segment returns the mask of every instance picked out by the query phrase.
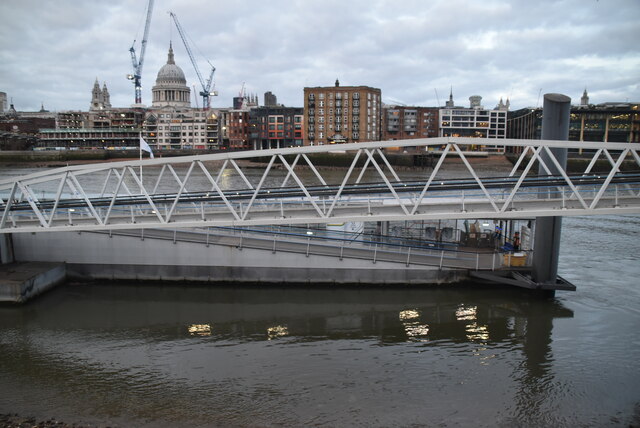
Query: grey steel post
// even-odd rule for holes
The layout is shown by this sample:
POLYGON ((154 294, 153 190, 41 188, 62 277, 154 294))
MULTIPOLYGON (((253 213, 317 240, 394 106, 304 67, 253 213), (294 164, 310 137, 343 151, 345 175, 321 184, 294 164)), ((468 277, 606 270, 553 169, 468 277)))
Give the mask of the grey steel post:
MULTIPOLYGON (((555 284, 557 277, 562 217, 537 217, 535 229, 535 246, 532 275, 534 281, 540 284, 549 283, 555 284)), ((571 102, 570 97, 560 94, 544 94, 541 140, 568 140, 571 102)), ((562 168, 566 171, 567 157, 567 148, 553 148, 551 151, 562 168)), ((560 173, 550 159, 548 153, 542 153, 541 157, 553 175, 560 173)), ((538 176, 547 174, 544 168, 539 164, 538 176)))

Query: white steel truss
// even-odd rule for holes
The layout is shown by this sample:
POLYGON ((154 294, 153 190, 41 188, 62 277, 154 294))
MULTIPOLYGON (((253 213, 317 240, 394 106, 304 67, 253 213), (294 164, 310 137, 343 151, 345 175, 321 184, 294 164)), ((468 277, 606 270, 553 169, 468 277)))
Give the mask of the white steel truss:
POLYGON ((330 223, 353 221, 379 221, 488 218, 510 219, 558 216, 617 214, 640 214, 640 144, 525 140, 500 140, 499 145, 513 148, 520 153, 511 170, 497 176, 474 164, 470 157, 477 154, 463 150, 466 145, 496 145, 496 139, 439 138, 306 147, 154 159, 74 166, 41 172, 0 182, 0 233, 76 230, 91 230, 330 223), (562 169, 553 149, 581 149, 590 153, 584 171, 569 174, 562 169), (414 156, 431 157, 433 167, 412 169, 410 175, 394 165, 389 155, 405 152, 414 156), (335 152, 350 153, 348 166, 327 168, 314 164, 314 160, 335 152), (454 173, 450 171, 452 165, 458 165, 454 173), (538 168, 547 173, 539 176, 538 168))

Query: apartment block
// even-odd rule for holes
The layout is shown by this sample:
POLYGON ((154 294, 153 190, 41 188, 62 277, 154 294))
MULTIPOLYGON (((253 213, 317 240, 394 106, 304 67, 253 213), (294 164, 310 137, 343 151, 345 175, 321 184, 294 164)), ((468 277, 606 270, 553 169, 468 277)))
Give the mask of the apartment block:
POLYGON ((384 106, 383 113, 382 140, 398 140, 422 138, 430 138, 438 136, 439 116, 439 108, 433 107, 384 106))
POLYGON ((304 137, 304 119, 303 108, 297 107, 282 107, 267 106, 255 108, 250 110, 250 147, 255 150, 298 146, 302 146, 304 137))
POLYGON ((306 135, 304 139, 304 145, 317 145, 377 141, 381 139, 382 112, 381 89, 364 86, 341 86, 337 79, 334 87, 304 87, 304 123, 306 127, 306 135))

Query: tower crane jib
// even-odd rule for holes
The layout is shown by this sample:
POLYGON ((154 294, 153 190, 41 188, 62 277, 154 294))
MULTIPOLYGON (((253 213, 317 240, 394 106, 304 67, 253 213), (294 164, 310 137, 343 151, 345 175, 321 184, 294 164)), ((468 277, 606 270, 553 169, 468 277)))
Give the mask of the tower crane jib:
POLYGON ((202 76, 189 44, 186 34, 177 17, 173 12, 169 12, 170 15, 178 31, 197 76, 202 88, 199 94, 202 98, 203 102, 203 110, 208 110, 210 106, 209 96, 217 96, 217 91, 211 89, 215 68, 207 59, 207 63, 211 66, 211 70, 207 80, 205 81, 202 76))
POLYGON ((133 68, 133 74, 127 75, 128 79, 132 81, 135 87, 135 104, 141 104, 141 76, 144 60, 148 36, 149 32, 154 2, 154 0, 149 0, 148 2, 145 27, 141 44, 140 56, 139 61, 136 55, 135 48, 135 40, 130 49, 129 49, 131 56, 133 68))

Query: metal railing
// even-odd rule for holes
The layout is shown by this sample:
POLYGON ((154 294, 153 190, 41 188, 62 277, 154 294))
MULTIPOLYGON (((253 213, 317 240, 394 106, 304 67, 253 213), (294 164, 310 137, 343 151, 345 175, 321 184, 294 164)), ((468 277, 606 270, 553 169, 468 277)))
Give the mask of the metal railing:
POLYGON ((147 227, 160 228, 218 226, 249 226, 275 224, 325 223, 351 221, 378 221, 481 218, 508 219, 563 215, 640 214, 640 144, 525 140, 499 140, 500 146, 522 147, 522 153, 507 177, 484 177, 469 161, 461 148, 463 144, 496 145, 493 139, 437 138, 339 145, 340 151, 353 151, 352 160, 331 183, 314 165, 310 156, 337 150, 335 146, 316 146, 74 166, 0 181, 0 232, 24 232, 66 230, 99 230, 147 227), (399 147, 416 147, 425 153, 431 148, 445 146, 432 169, 421 172, 421 178, 408 181, 401 178, 383 151, 399 147), (584 173, 571 175, 561 170, 555 177, 550 171, 560 166, 552 148, 587 148, 596 150, 584 173), (442 173, 446 171, 445 161, 452 157, 460 160, 466 169, 466 177, 442 179, 442 173), (601 158, 606 160, 609 169, 596 175, 592 169, 601 158), (633 174, 623 173, 621 167, 625 161, 635 167, 633 174), (540 177, 530 175, 536 165, 548 175, 540 177))
POLYGON ((429 266, 438 268, 494 271, 509 266, 514 266, 513 261, 517 259, 517 266, 530 266, 532 252, 525 251, 514 254, 496 251, 479 252, 447 248, 426 248, 422 246, 380 241, 328 237, 254 230, 227 228, 207 228, 188 230, 172 229, 113 230, 94 232, 111 236, 124 236, 142 239, 153 239, 200 244, 208 247, 212 245, 233 247, 239 250, 248 249, 303 254, 307 257, 314 256, 324 256, 336 258, 339 260, 348 259, 368 260, 373 264, 380 262, 400 264, 407 266, 429 266))

